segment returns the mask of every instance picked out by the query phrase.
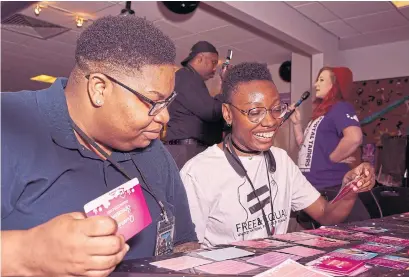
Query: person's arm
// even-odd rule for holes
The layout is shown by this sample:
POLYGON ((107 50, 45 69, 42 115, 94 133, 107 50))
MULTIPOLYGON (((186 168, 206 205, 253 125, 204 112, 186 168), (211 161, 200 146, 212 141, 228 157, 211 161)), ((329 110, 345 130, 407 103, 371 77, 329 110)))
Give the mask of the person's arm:
POLYGON ((356 126, 351 126, 344 129, 342 133, 343 133, 343 137, 329 157, 332 162, 338 163, 344 160, 352 155, 359 147, 362 143, 363 136, 361 128, 356 126))
POLYGON ((198 244, 194 226, 189 208, 189 205, 185 189, 175 162, 168 151, 162 146, 165 153, 166 165, 168 169, 167 172, 167 178, 164 180, 171 189, 172 187, 173 195, 169 202, 174 206, 175 210, 174 214, 175 218, 175 223, 174 252, 185 252, 200 248, 198 244))
POLYGON ((178 97, 178 101, 188 110, 199 117, 202 120, 206 122, 216 122, 222 120, 222 102, 217 99, 219 98, 212 98, 206 86, 201 82, 196 81, 191 79, 185 80, 190 76, 185 73, 181 74, 176 76, 176 85, 175 90, 179 93, 178 97))
POLYGON ((300 123, 298 124, 293 124, 293 127, 296 140, 298 146, 301 146, 303 142, 304 138, 304 135, 301 124, 300 123))
POLYGON ((342 136, 341 140, 333 151, 329 156, 330 160, 335 163, 339 163, 348 158, 355 152, 362 142, 363 136, 359 121, 359 120, 352 105, 346 102, 340 102, 332 107, 330 118, 334 124, 335 130, 340 137, 342 136))
POLYGON ((1 259, 2 263, 1 270, 1 276, 32 276, 36 274, 28 268, 29 261, 27 259, 27 245, 24 240, 27 238, 27 231, 21 230, 16 230, 14 231, 1 231, 1 259))
POLYGON ((333 225, 342 222, 350 213, 355 203, 358 193, 368 191, 372 189, 375 183, 374 169, 369 163, 363 163, 347 173, 344 178, 343 183, 344 185, 350 181, 363 174, 365 176, 350 192, 337 202, 331 204, 322 197, 318 199, 311 205, 304 209, 304 211, 321 224, 324 225, 333 225))
POLYGON ((180 174, 185 187, 188 199, 189 207, 197 236, 199 243, 203 243, 206 229, 207 222, 209 214, 210 208, 207 197, 202 189, 204 184, 200 184, 189 170, 190 166, 189 163, 185 165, 180 174))

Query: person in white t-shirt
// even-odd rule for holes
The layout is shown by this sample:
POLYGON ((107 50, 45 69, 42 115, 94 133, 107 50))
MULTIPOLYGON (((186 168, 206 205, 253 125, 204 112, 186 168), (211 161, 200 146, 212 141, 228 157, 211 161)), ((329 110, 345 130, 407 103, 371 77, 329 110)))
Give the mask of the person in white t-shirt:
POLYGON ((287 232, 291 211, 303 210, 320 223, 328 225, 341 222, 349 213, 357 197, 357 193, 370 190, 375 184, 374 168, 366 162, 345 174, 343 185, 359 175, 365 176, 342 200, 330 205, 306 179, 284 150, 272 146, 274 135, 284 115, 288 111, 287 106, 281 102, 270 72, 265 64, 253 63, 241 63, 228 71, 222 86, 224 97, 223 116, 227 124, 231 126, 231 134, 227 135, 223 143, 210 147, 187 162, 180 172, 186 189, 191 213, 197 235, 202 247, 210 247, 220 244, 225 244, 237 241, 261 238, 276 234, 283 234, 287 232))

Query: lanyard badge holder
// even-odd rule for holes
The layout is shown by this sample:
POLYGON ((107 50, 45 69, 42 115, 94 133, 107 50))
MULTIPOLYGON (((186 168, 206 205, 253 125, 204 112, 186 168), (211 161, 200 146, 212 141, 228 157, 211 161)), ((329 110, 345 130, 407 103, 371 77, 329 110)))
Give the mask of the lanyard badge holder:
MULTIPOLYGON (((141 177, 147 188, 142 188, 148 193, 152 196, 159 206, 161 210, 161 217, 162 219, 158 222, 157 227, 156 237, 155 256, 158 256, 166 254, 170 254, 173 252, 174 232, 175 221, 174 216, 169 216, 162 202, 158 200, 156 196, 153 192, 141 171, 136 167, 141 177)), ((120 172, 124 175, 127 179, 132 180, 131 176, 123 169, 121 165, 114 160, 94 141, 90 138, 76 125, 74 121, 71 121, 73 128, 78 134, 83 139, 92 146, 102 155, 120 172)))

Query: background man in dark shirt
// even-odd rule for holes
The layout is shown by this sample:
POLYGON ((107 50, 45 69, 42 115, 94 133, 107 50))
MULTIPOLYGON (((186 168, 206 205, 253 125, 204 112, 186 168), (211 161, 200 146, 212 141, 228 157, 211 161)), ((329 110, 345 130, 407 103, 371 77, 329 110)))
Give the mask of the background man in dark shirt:
POLYGON ((218 61, 218 53, 215 47, 207 41, 200 41, 193 46, 188 57, 180 63, 185 66, 176 73, 175 90, 178 94, 169 109, 170 116, 170 120, 167 126, 166 136, 165 140, 168 148, 180 170, 188 160, 204 150, 209 146, 221 142, 223 129, 222 104, 218 99, 220 96, 212 98, 206 86, 205 81, 214 77, 218 61))

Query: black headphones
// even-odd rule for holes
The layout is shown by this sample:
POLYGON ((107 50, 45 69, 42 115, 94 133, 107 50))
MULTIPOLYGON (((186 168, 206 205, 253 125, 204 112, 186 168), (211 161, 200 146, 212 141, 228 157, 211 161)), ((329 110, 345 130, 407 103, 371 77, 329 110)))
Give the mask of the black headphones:
MULTIPOLYGON (((227 159, 229 163, 235 171, 240 177, 245 177, 251 185, 253 192, 257 199, 259 204, 261 205, 261 202, 257 194, 254 186, 250 178, 247 173, 247 171, 241 162, 234 148, 231 133, 230 133, 225 136, 223 143, 223 150, 227 159)), ((270 150, 262 152, 266 161, 268 170, 273 174, 276 170, 276 162, 273 154, 270 150)), ((273 233, 268 223, 267 217, 265 213, 263 208, 261 208, 263 218, 266 228, 268 236, 272 236, 274 232, 273 233)), ((270 207, 273 209, 273 206, 270 207)))

